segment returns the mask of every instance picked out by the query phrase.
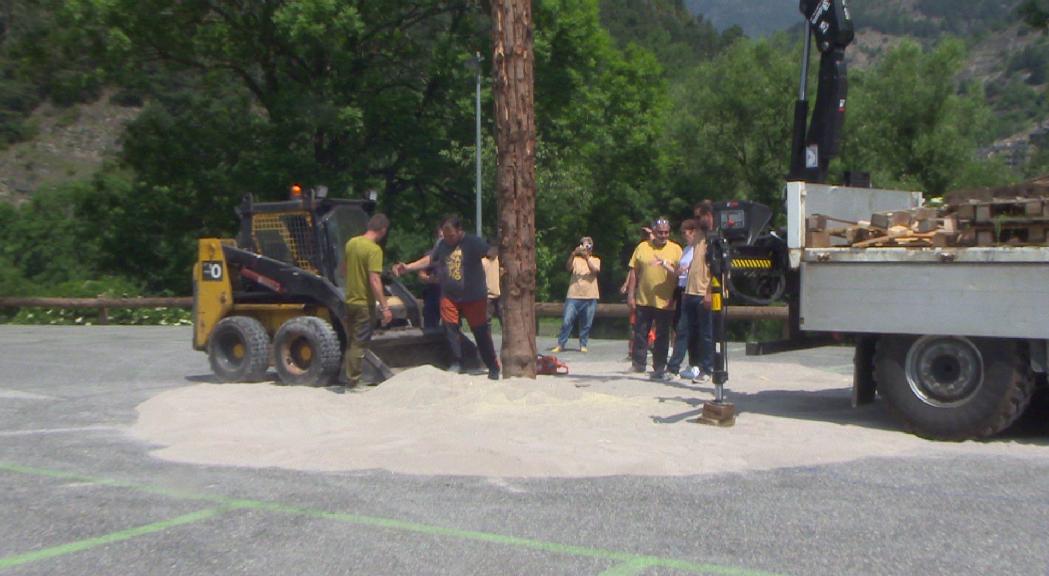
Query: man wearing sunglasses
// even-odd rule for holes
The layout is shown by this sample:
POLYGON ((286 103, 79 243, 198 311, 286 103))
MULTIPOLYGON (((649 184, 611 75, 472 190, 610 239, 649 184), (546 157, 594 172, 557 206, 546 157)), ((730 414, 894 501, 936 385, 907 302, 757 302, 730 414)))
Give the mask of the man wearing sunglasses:
POLYGON ((645 372, 647 363, 648 343, 647 335, 651 327, 655 325, 655 339, 652 352, 653 362, 652 379, 663 380, 673 378, 666 370, 669 342, 669 331, 673 316, 674 295, 677 282, 676 270, 682 255, 681 246, 669 240, 671 227, 668 219, 661 217, 652 222, 652 239, 640 243, 636 248, 628 266, 634 273, 634 281, 628 287, 627 300, 629 308, 636 311, 636 322, 633 335, 634 341, 632 367, 635 372, 645 372))

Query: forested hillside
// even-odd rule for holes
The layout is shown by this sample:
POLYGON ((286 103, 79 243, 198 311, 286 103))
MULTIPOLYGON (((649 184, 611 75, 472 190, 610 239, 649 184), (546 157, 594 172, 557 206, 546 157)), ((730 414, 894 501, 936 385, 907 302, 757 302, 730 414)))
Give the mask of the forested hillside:
POLYGON ((739 26, 748 36, 755 37, 765 36, 784 29, 797 23, 802 19, 798 8, 798 2, 790 0, 687 0, 687 5, 690 11, 712 22, 720 31, 733 26, 739 26))
MULTIPOLYGON (((415 257, 426 247, 434 221, 448 211, 473 215, 473 72, 464 64, 472 53, 489 51, 488 8, 471 0, 308 0, 267 2, 152 0, 8 0, 0 6, 0 161, 32 175, 48 163, 48 178, 37 178, 0 203, 0 294, 188 293, 196 237, 232 234, 237 223, 232 208, 248 191, 263 199, 283 198, 290 183, 327 186, 335 196, 358 197, 373 189, 395 225, 388 244, 388 260, 415 257), (93 154, 85 161, 59 164, 88 148, 93 154)), ((754 198, 776 207, 789 154, 790 118, 801 51, 798 33, 748 39, 736 27, 719 31, 711 19, 691 14, 683 0, 535 0, 539 298, 560 300, 565 288, 563 257, 581 235, 591 234, 604 261, 602 292, 612 300, 625 272, 621 256, 634 242, 639 224, 661 213, 680 220, 698 198, 754 198)), ((877 186, 918 188, 933 196, 956 187, 1003 184, 1049 168, 1049 157, 1035 146, 1009 164, 984 154, 1007 128, 1029 127, 1044 107, 1044 36, 1008 14, 981 35, 1003 26, 1022 41, 1005 68, 1006 83, 985 83, 982 69, 997 69, 980 43, 923 36, 878 44, 850 77, 851 102, 842 157, 831 166, 835 179, 846 169, 870 171, 877 186)), ((491 96, 486 79, 484 90, 485 212, 495 210, 491 96)), ((485 234, 495 236, 494 219, 485 219, 485 234)), ((969 26, 943 17, 943 26, 969 26)))
MULTIPOLYGON (((1022 0, 849 0, 848 6, 855 21, 864 27, 899 36, 911 36, 925 38, 939 38, 945 34, 974 35, 999 27, 1007 26, 1015 21, 1013 11, 1022 0)), ((720 30, 738 24, 748 36, 764 36, 796 26, 803 20, 795 0, 686 0, 689 11, 711 22, 720 30)))
POLYGON ((885 1, 855 0, 849 3, 854 20, 864 27, 892 35, 934 39, 947 35, 974 37, 1008 27, 1017 21, 1015 10, 1022 0, 968 0, 961 2, 954 0, 891 0, 885 1))
MULTIPOLYGON (((1041 127, 1049 118, 1049 105, 1044 94, 1049 60, 1049 39, 1021 23, 1017 10, 1022 0, 852 0, 848 3, 857 31, 857 40, 847 53, 850 64, 861 69, 878 61, 885 52, 908 38, 928 48, 948 37, 956 37, 966 45, 965 63, 959 75, 959 81, 974 83, 984 91, 996 118, 992 131, 996 143, 985 146, 985 153, 998 155, 1017 165, 1031 152, 1030 137, 1041 139, 1049 127, 1041 127)), ((749 36, 765 35, 787 29, 792 37, 801 37, 802 22, 797 2, 778 0, 688 0, 688 7, 696 16, 711 22, 719 29, 738 24, 749 36)), ((1039 4, 1035 1, 1029 3, 1035 10, 1039 4)))

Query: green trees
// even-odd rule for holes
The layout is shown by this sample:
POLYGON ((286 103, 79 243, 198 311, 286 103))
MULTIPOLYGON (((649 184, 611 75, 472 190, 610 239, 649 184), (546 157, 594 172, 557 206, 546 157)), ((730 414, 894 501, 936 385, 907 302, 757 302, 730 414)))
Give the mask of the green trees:
MULTIPOLYGON (((391 258, 407 255, 430 240, 433 221, 446 212, 472 213, 473 179, 468 166, 473 153, 472 74, 462 63, 474 51, 488 52, 487 15, 475 2, 302 0, 295 2, 65 0, 52 16, 67 26, 60 41, 98 64, 105 76, 141 96, 147 107, 126 130, 120 177, 84 184, 98 206, 120 217, 93 221, 105 243, 98 270, 121 270, 152 290, 187 292, 195 237, 230 233, 236 224, 232 209, 245 192, 267 199, 282 197, 290 183, 326 184, 336 196, 358 196, 371 189, 379 192, 380 208, 393 215, 396 231, 390 243, 391 258)), ((650 52, 632 45, 619 49, 599 22, 598 1, 541 0, 535 3, 539 156, 551 160, 540 168, 539 228, 552 245, 570 247, 597 214, 608 213, 616 226, 602 226, 598 236, 618 250, 618 235, 648 214, 649 190, 661 186, 663 152, 657 145, 665 98, 664 72, 650 52)), ((559 276, 552 266, 540 276, 559 276)), ((492 105, 486 89, 485 117, 492 105)))
MULTIPOLYGON (((0 206, 0 293, 26 292, 72 279, 120 275, 144 290, 188 294, 195 238, 232 233, 237 222, 232 209, 248 191, 264 199, 282 198, 291 182, 327 185, 334 196, 359 196, 372 189, 395 223, 388 247, 390 258, 414 257, 431 242, 433 223, 445 212, 473 213, 473 74, 462 62, 478 50, 490 65, 488 5, 470 0, 274 0, 12 0, 14 17, 0 9, 0 141, 16 141, 32 131, 23 117, 45 97, 64 103, 91 97, 104 85, 118 86, 121 100, 145 104, 127 130, 120 159, 91 180, 63 186, 20 207, 0 206)), ((636 243, 638 226, 659 213, 680 221, 698 199, 750 198, 776 207, 788 165, 792 110, 801 51, 796 36, 748 40, 737 29, 718 34, 707 21, 688 15, 680 0, 533 0, 537 144, 537 298, 560 299, 565 291, 564 255, 583 234, 593 236, 604 263, 602 287, 609 298, 624 276, 620 256, 636 243)), ((965 55, 959 42, 948 41, 926 51, 911 43, 892 50, 874 68, 852 71, 844 153, 831 171, 870 170, 876 185, 918 188, 934 195, 961 185, 996 184, 1017 177, 996 163, 979 160, 978 149, 992 142, 992 117, 979 86, 958 87, 956 79, 965 55)), ((491 95, 484 85, 486 215, 495 214, 491 95)), ((1043 75, 1040 43, 1015 61, 1016 70, 1043 75)), ((998 99, 1029 100, 1037 89, 1021 84, 994 93, 998 99)), ((964 15, 966 23, 982 18, 975 7, 964 15)), ((494 218, 487 218, 485 235, 495 235, 494 218)))
POLYGON ((675 151, 672 166, 671 205, 675 213, 688 212, 692 204, 699 199, 747 198, 776 207, 789 162, 792 103, 796 93, 798 58, 800 53, 781 36, 770 40, 741 40, 728 47, 722 54, 692 70, 686 81, 675 87, 673 94, 675 114, 667 118, 668 146, 675 151))
POLYGON ((667 72, 668 76, 672 77, 717 53, 722 45, 722 39, 715 27, 703 17, 690 13, 683 0, 659 0, 648 2, 639 2, 635 0, 605 0, 600 3, 601 23, 622 48, 633 43, 652 52, 667 72))
POLYGON ((625 49, 618 49, 609 33, 600 25, 597 1, 548 0, 536 3, 536 111, 539 140, 537 152, 537 226, 543 246, 539 254, 539 299, 562 299, 568 281, 563 269, 564 258, 583 234, 592 236, 605 262, 602 274, 602 288, 606 294, 613 294, 624 273, 617 254, 636 239, 636 227, 662 207, 658 200, 665 195, 666 152, 659 144, 662 122, 667 109, 665 72, 652 53, 629 42, 625 49))
POLYGON ((1049 24, 1049 3, 1044 0, 1024 0, 1017 9, 1018 13, 1026 24, 1037 29, 1045 30, 1049 24))
POLYGON ((993 184, 1010 178, 999 165, 977 159, 977 146, 989 141, 992 116, 978 88, 972 86, 960 92, 954 78, 963 63, 964 49, 960 42, 947 40, 926 53, 916 44, 904 43, 888 53, 875 68, 853 74, 850 90, 850 114, 847 120, 841 166, 845 169, 869 171, 876 186, 923 190, 927 196, 936 196, 958 187, 993 184))
POLYGON ((154 106, 170 117, 175 127, 225 113, 224 126, 235 127, 241 151, 232 159, 223 137, 195 142, 213 148, 234 172, 259 174, 258 181, 241 184, 245 190, 268 179, 270 184, 255 192, 282 190, 291 178, 307 185, 323 183, 336 190, 377 188, 384 192, 388 208, 398 208, 402 193, 418 186, 432 187, 458 200, 463 181, 454 166, 433 144, 469 139, 469 111, 466 105, 470 74, 460 63, 471 48, 485 46, 479 23, 482 16, 471 2, 439 2, 434 0, 349 2, 329 0, 304 0, 296 2, 184 2, 173 0, 68 0, 67 9, 92 34, 96 50, 107 55, 110 68, 125 70, 159 64, 153 79, 154 106), (175 98, 166 97, 174 87, 175 98))

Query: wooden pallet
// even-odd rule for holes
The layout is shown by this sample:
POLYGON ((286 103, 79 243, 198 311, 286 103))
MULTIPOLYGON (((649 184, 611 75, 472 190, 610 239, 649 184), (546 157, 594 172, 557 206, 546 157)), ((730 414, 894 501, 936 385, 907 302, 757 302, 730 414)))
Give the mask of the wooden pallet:
POLYGON ((965 246, 1028 245, 1041 245, 1045 244, 1049 227, 1049 199, 1045 198, 1014 197, 1012 198, 998 198, 988 201, 968 200, 959 204, 947 207, 957 219, 959 227, 958 245, 965 246))
POLYGON ((848 221, 825 215, 811 215, 806 222, 806 246, 813 248, 829 247, 836 243, 857 248, 888 247, 948 247, 1016 245, 1045 245, 1049 239, 1049 176, 1016 187, 956 192, 947 195, 947 203, 942 209, 924 208, 872 214, 870 221, 848 221), (832 229, 830 223, 846 224, 832 229))

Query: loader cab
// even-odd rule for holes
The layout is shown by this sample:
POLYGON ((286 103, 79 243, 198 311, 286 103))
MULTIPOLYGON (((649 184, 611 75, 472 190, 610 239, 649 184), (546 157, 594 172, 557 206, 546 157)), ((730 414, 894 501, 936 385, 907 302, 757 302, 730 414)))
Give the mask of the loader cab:
POLYGON ((345 276, 337 272, 342 268, 345 257, 345 252, 343 248, 350 239, 365 232, 370 215, 358 206, 337 206, 321 218, 320 225, 322 236, 326 239, 324 246, 331 251, 330 259, 333 264, 331 280, 341 289, 345 289, 345 276))
POLYGON ((338 272, 344 256, 343 248, 349 239, 364 232, 371 214, 374 210, 374 201, 316 198, 309 194, 278 202, 258 202, 249 194, 244 197, 236 212, 241 220, 241 228, 237 238, 238 247, 302 269, 327 279, 340 288, 344 288, 345 279, 338 272))

